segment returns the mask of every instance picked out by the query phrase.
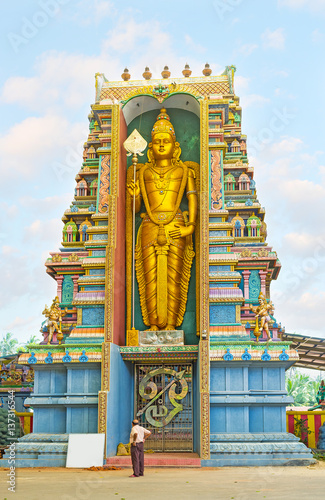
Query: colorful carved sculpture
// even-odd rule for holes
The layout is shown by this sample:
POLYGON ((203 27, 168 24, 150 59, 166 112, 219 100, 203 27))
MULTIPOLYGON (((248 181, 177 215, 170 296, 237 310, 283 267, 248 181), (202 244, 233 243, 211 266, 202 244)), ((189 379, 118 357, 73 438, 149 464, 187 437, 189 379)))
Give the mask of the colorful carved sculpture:
POLYGON ((185 162, 180 161, 181 148, 176 139, 175 132, 165 109, 162 109, 152 130, 152 141, 149 145, 148 154, 148 163, 138 165, 136 184, 132 181, 126 185, 131 197, 135 196, 135 210, 139 213, 141 206, 141 199, 143 199, 146 211, 142 216, 143 220, 138 232, 135 253, 137 279, 139 288, 141 308, 144 323, 151 330, 173 330, 182 324, 186 306, 191 267, 194 256, 192 236, 195 229, 197 212, 197 196, 195 178, 194 162, 185 162), (181 212, 180 205, 185 189, 188 202, 188 212, 181 212))
POLYGON ((255 322, 256 320, 255 326, 254 333, 257 343, 259 338, 265 329, 267 337, 269 341, 271 340, 269 328, 269 323, 271 319, 269 314, 274 314, 274 307, 271 301, 268 303, 263 293, 260 293, 258 298, 259 306, 250 306, 250 308, 255 314, 255 322), (259 317, 260 319, 260 327, 259 324, 259 317))
POLYGON ((316 405, 313 407, 308 409, 308 411, 312 411, 318 409, 325 409, 325 385, 324 380, 322 380, 319 387, 316 397, 317 405, 316 405))
POLYGON ((50 344, 53 337, 54 332, 57 331, 57 338, 60 345, 63 338, 63 334, 61 330, 61 326, 62 318, 67 314, 67 308, 63 311, 61 310, 60 305, 59 298, 55 297, 49 309, 46 304, 43 313, 47 319, 47 327, 48 333, 47 344, 50 344))

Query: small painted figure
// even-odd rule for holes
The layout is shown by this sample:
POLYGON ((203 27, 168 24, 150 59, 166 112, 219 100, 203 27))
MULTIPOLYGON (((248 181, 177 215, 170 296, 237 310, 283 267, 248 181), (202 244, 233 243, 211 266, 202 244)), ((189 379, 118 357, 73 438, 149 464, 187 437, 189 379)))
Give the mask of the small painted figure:
POLYGON ((308 411, 310 411, 318 409, 324 409, 325 407, 325 385, 324 380, 322 380, 319 387, 316 397, 317 405, 316 405, 313 407, 308 409, 308 411))
POLYGON ((48 335, 47 344, 50 344, 53 337, 55 330, 57 333, 57 337, 59 341, 62 340, 63 336, 61 329, 61 324, 62 318, 67 314, 67 308, 63 311, 61 310, 60 305, 59 298, 55 297, 49 309, 46 304, 43 313, 47 319, 47 325, 48 335))
POLYGON ((260 306, 250 306, 250 308, 255 314, 256 325, 254 331, 257 343, 260 336, 263 332, 265 330, 267 337, 269 341, 271 340, 269 328, 269 323, 271 319, 269 314, 274 314, 274 306, 271 301, 268 303, 263 293, 260 293, 258 300, 260 306), (260 327, 259 324, 259 317, 260 319, 260 327))

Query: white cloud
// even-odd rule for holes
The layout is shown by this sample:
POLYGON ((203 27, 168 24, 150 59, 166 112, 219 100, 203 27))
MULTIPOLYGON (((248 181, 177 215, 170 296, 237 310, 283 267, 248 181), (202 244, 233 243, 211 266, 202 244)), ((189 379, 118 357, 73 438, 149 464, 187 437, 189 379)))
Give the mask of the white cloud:
POLYGON ((37 198, 30 196, 24 196, 19 199, 20 205, 29 211, 38 212, 41 206, 42 208, 42 214, 43 216, 54 210, 58 206, 69 206, 71 201, 73 197, 73 192, 69 193, 65 193, 60 195, 49 196, 44 198, 37 198))
POLYGON ((235 83, 234 81, 235 89, 237 95, 240 95, 248 89, 250 81, 250 78, 242 76, 243 75, 239 75, 235 77, 235 83))
POLYGON ((325 249, 325 240, 324 235, 316 234, 309 232, 290 232, 285 234, 283 240, 283 246, 286 250, 286 251, 294 253, 296 257, 297 256, 306 257, 311 255, 314 250, 318 245, 322 244, 325 249))
POLYGON ((279 28, 273 31, 271 31, 268 27, 263 34, 261 36, 264 48, 271 48, 280 50, 284 49, 285 43, 285 36, 283 28, 279 28))
POLYGON ((57 218, 49 220, 43 221, 39 219, 34 220, 30 225, 25 228, 23 241, 27 243, 31 243, 36 241, 47 241, 51 242, 56 241, 57 246, 62 238, 62 233, 63 225, 61 220, 57 218))
POLYGON ((206 48, 204 47, 200 44, 193 40, 193 39, 190 35, 186 34, 185 36, 185 40, 186 44, 192 53, 192 51, 199 53, 200 54, 206 52, 206 48))
POLYGON ((265 104, 270 102, 270 99, 258 94, 250 94, 245 96, 245 95, 241 97, 241 103, 243 107, 247 108, 251 106, 256 106, 261 107, 259 106, 264 106, 265 104))
POLYGON ((6 134, 0 136, 0 164, 7 167, 3 171, 2 178, 11 178, 15 177, 21 179, 29 177, 38 173, 42 170, 49 174, 54 175, 52 168, 54 158, 64 158, 66 154, 66 148, 76 145, 85 140, 87 127, 85 123, 79 123, 71 124, 63 117, 52 115, 47 115, 40 117, 30 117, 17 124, 10 128, 6 134))
POLYGON ((23 328, 30 324, 34 322, 37 318, 33 316, 29 317, 28 318, 24 317, 17 316, 14 320, 7 325, 6 324, 5 329, 9 331, 14 330, 18 328, 23 328))
POLYGON ((81 104, 93 102, 95 97, 94 76, 96 72, 102 72, 109 68, 110 73, 106 75, 110 79, 113 75, 119 78, 121 65, 117 59, 111 55, 107 57, 106 55, 94 57, 55 51, 49 51, 38 57, 34 67, 35 75, 31 77, 11 77, 5 83, 2 90, 1 100, 7 104, 16 103, 35 112, 57 114, 59 110, 65 114, 67 108, 78 109, 81 104))
POLYGON ((287 7, 296 10, 307 7, 307 9, 314 12, 321 11, 325 9, 325 0, 278 0, 278 3, 280 7, 287 7))
POLYGON ((325 337, 324 331, 322 327, 323 323, 323 319, 325 298, 325 292, 317 290, 313 290, 304 293, 298 298, 287 295, 284 301, 277 304, 276 313, 277 318, 285 316, 286 320, 286 332, 295 332, 303 335, 312 336, 325 337))
POLYGON ((1 201, 0 204, 0 210, 2 214, 5 214, 7 220, 8 218, 10 221, 16 218, 19 213, 19 209, 17 205, 15 204, 8 203, 4 201, 1 201))
POLYGON ((244 55, 244 56, 248 56, 254 52, 258 47, 258 45, 253 43, 243 44, 238 50, 238 53, 244 55))
POLYGON ((80 25, 84 26, 92 24, 98 24, 104 21, 108 18, 115 17, 117 11, 114 5, 114 3, 108 0, 94 0, 90 3, 89 0, 80 0, 76 6, 74 20, 76 20, 80 25))
POLYGON ((142 51, 146 55, 151 54, 164 55, 173 52, 171 40, 171 35, 163 29, 158 21, 147 21, 140 23, 134 19, 121 16, 114 28, 109 31, 107 36, 102 45, 103 52, 109 54, 113 51, 121 54, 128 53, 129 55, 136 54, 138 59, 141 58, 142 51))
POLYGON ((319 29, 315 29, 312 33, 311 36, 312 42, 318 44, 316 43, 321 43, 323 42, 325 37, 324 33, 322 33, 319 29))
POLYGON ((291 153, 295 152, 303 145, 303 141, 300 138, 284 136, 281 140, 280 142, 277 142, 271 145, 270 149, 271 153, 276 154, 279 156, 282 154, 291 153))

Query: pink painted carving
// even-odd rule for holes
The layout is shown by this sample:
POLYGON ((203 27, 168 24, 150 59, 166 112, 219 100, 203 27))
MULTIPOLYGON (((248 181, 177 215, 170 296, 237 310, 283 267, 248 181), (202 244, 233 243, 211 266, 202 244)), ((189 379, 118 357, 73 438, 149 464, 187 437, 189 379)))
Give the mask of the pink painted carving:
POLYGON ((102 156, 101 165, 100 185, 99 192, 99 205, 98 209, 99 213, 108 213, 108 200, 110 180, 110 156, 108 155, 102 156))
POLYGON ((222 190, 221 167, 221 152, 218 150, 212 150, 211 153, 211 210, 218 210, 222 208, 222 190))

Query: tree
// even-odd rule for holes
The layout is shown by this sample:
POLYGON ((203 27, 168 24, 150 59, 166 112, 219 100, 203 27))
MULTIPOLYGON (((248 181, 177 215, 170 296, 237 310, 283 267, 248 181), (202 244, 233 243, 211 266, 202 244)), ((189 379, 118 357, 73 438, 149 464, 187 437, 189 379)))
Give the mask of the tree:
POLYGON ((17 352, 17 348, 19 344, 18 340, 17 339, 13 337, 13 334, 8 332, 7 334, 3 336, 2 340, 0 342, 0 351, 2 356, 11 355, 9 354, 14 354, 17 352))
POLYGON ((22 344, 20 344, 18 340, 12 336, 14 335, 8 332, 7 334, 3 336, 2 340, 0 342, 0 355, 4 356, 12 354, 15 354, 19 352, 24 352, 28 351, 28 344, 35 344, 40 343, 40 339, 35 335, 31 335, 27 341, 22 344))
POLYGON ((294 401, 293 406, 311 406, 315 404, 316 400, 316 395, 322 378, 321 374, 318 375, 316 379, 315 379, 308 375, 301 372, 295 368, 291 368, 288 372, 286 378, 286 388, 288 395, 293 397, 294 401))
POLYGON ((37 335, 31 335, 29 339, 29 341, 28 339, 24 345, 35 344, 37 344, 41 342, 41 338, 40 340, 37 335))

